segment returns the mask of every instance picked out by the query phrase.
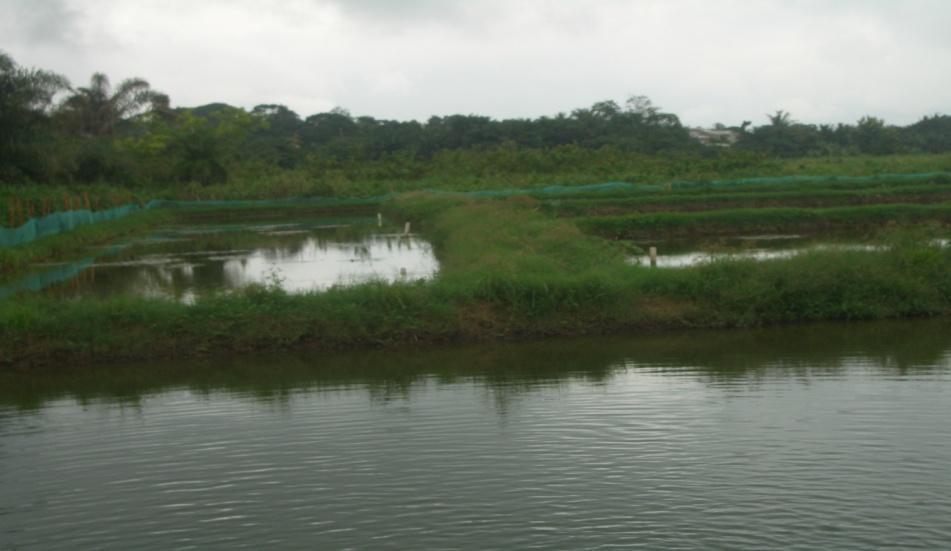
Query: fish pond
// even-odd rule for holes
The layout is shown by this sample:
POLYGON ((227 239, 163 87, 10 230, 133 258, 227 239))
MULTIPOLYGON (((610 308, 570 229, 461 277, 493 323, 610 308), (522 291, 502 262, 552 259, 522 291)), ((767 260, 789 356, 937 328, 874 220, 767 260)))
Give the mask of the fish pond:
MULTIPOLYGON (((822 236, 793 234, 738 235, 699 239, 662 240, 629 242, 637 248, 628 260, 629 264, 646 266, 651 264, 647 251, 653 245, 657 250, 656 266, 660 268, 684 268, 720 259, 734 259, 767 260, 788 258, 811 251, 824 250, 852 251, 859 250, 880 250, 884 248, 880 237, 857 234, 842 233, 822 236)), ((938 239, 934 241, 943 246, 948 246, 948 239, 938 239)))
POLYGON ((313 353, 169 363, 2 371, 0 377, 0 549, 207 549, 211 548, 504 549, 550 548, 751 549, 945 549, 951 547, 951 337, 947 319, 847 325, 813 325, 780 329, 584 339, 425 350, 390 350, 332 355, 313 353))
POLYGON ((70 261, 35 265, 31 272, 0 284, 0 298, 26 292, 38 292, 63 298, 126 295, 167 298, 187 302, 209 293, 226 292, 256 284, 277 286, 291 292, 321 291, 335 285, 348 285, 373 281, 408 281, 433 278, 439 270, 430 243, 416 235, 403 233, 401 228, 378 227, 376 217, 311 215, 279 213, 220 212, 184 214, 178 222, 158 229, 149 235, 80 251, 70 261))

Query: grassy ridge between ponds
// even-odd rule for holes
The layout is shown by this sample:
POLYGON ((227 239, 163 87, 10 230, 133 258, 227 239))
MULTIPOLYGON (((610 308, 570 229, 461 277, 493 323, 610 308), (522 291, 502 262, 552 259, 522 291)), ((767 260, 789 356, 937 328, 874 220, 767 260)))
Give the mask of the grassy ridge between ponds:
POLYGON ((0 248, 0 276, 11 275, 24 270, 32 263, 65 258, 75 255, 77 251, 85 247, 105 243, 126 236, 139 234, 171 219, 173 215, 165 211, 143 211, 121 219, 93 224, 88 224, 66 233, 43 238, 33 242, 12 248, 0 248))
POLYGON ((812 232, 826 229, 876 227, 892 224, 909 225, 926 223, 951 224, 951 202, 930 205, 896 204, 870 205, 828 208, 781 208, 735 209, 697 212, 668 212, 618 216, 576 218, 576 223, 586 231, 609 238, 633 238, 658 236, 734 234, 740 232, 770 232, 801 231, 812 232))
POLYGON ((951 310, 951 252, 916 234, 883 251, 817 251, 789 259, 764 262, 729 260, 678 270, 656 270, 626 265, 623 253, 611 243, 585 234, 569 220, 546 217, 532 200, 476 201, 444 196, 419 195, 402 197, 390 205, 392 215, 412 220, 432 241, 443 266, 440 278, 430 283, 372 284, 293 296, 278 289, 256 286, 243 292, 202 298, 193 306, 143 298, 61 301, 32 297, 0 302, 0 362, 6 364, 77 363, 139 358, 176 358, 213 354, 306 347, 328 349, 446 341, 467 341, 693 327, 730 327, 816 320, 849 320, 942 314, 951 310))
POLYGON ((789 190, 761 192, 679 193, 667 193, 636 197, 600 199, 566 199, 544 201, 544 207, 555 215, 564 216, 618 215, 642 212, 680 211, 702 211, 743 208, 782 207, 825 207, 866 204, 943 202, 951 199, 951 185, 928 185, 847 189, 829 189, 789 190))

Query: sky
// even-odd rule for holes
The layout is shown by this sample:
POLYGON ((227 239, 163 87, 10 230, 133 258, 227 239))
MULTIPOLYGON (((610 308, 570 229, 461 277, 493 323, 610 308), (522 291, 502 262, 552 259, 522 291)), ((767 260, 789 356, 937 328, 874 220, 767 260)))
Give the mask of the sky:
POLYGON ((765 125, 766 114, 785 109, 797 120, 810 123, 852 122, 870 114, 896 124, 909 124, 928 114, 951 113, 951 0, 156 0, 0 0, 0 47, 21 65, 45 68, 66 75, 75 87, 85 84, 94 71, 105 72, 113 81, 142 76, 180 107, 222 102, 249 108, 262 103, 284 104, 304 116, 338 107, 379 118, 424 120, 433 115, 478 114, 500 119, 555 115, 611 98, 621 104, 630 95, 644 95, 689 126, 734 125, 746 120, 765 125))

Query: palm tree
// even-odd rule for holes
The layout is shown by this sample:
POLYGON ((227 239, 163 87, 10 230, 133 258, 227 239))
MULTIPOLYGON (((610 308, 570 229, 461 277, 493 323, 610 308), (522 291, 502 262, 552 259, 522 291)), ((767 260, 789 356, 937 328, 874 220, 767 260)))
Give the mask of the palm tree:
POLYGON ((790 113, 783 110, 777 110, 775 114, 767 114, 771 126, 779 128, 787 128, 797 123, 791 117, 790 113))
POLYGON ((65 77, 48 71, 20 67, 6 52, 0 51, 0 105, 3 105, 5 111, 9 109, 17 109, 38 112, 45 111, 51 104, 56 93, 69 87, 69 84, 65 77))
POLYGON ((6 52, 0 51, 0 180, 15 180, 25 176, 41 180, 48 163, 44 162, 43 147, 40 142, 49 122, 47 114, 57 92, 68 89, 68 83, 64 76, 38 69, 21 67, 6 52))
POLYGON ((89 86, 76 89, 63 103, 62 110, 82 134, 93 136, 103 136, 112 134, 119 122, 144 112, 148 108, 162 110, 168 110, 168 96, 152 90, 148 82, 140 78, 125 79, 113 90, 108 77, 102 73, 95 73, 91 78, 89 86))

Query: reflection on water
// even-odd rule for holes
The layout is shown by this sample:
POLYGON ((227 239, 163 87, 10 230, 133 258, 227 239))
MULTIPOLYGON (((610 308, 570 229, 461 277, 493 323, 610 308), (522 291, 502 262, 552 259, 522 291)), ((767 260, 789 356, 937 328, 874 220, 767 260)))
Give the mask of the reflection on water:
POLYGON ((798 549, 947 548, 951 542, 951 425, 951 342, 946 319, 920 322, 812 326, 778 330, 591 339, 415 351, 383 351, 334 355, 303 354, 182 363, 0 373, 0 541, 14 548, 152 548, 220 546, 354 548, 589 548, 610 546, 660 548, 798 549))
MULTIPOLYGON (((752 236, 725 237, 706 241, 675 241, 656 243, 643 243, 644 247, 657 245, 658 251, 656 266, 662 268, 677 268, 688 267, 720 259, 736 259, 767 260, 788 258, 811 251, 828 250, 854 251, 859 250, 881 250, 883 246, 869 243, 857 237, 832 240, 813 236, 787 235, 756 235, 752 236)), ((637 265, 648 265, 650 260, 646 254, 631 256, 627 262, 637 265)))
POLYGON ((253 283, 275 284, 288 291, 297 292, 327 289, 332 286, 359 283, 374 280, 388 281, 428 279, 434 276, 438 268, 430 244, 414 236, 372 235, 348 240, 307 234, 294 234, 275 237, 278 242, 247 249, 171 252, 143 255, 133 260, 118 260, 99 262, 89 268, 95 275, 95 279, 82 287, 69 286, 50 289, 51 294, 78 294, 100 296, 119 294, 172 298, 189 301, 204 293, 241 288, 253 283))
POLYGON ((431 279, 439 267, 429 243, 415 235, 370 233, 376 228, 366 223, 371 219, 324 219, 291 222, 257 221, 253 223, 223 224, 213 219, 201 223, 168 227, 144 238, 103 249, 90 250, 87 258, 66 264, 40 266, 33 272, 0 288, 0 298, 19 292, 44 290, 50 295, 67 297, 84 296, 106 297, 121 294, 168 298, 190 302, 200 295, 242 288, 254 283, 276 285, 290 292, 303 292, 376 280, 388 282, 431 279))
MULTIPOLYGON (((747 249, 723 251, 700 251, 658 255, 656 265, 662 268, 678 268, 694 266, 703 263, 721 259, 745 259, 762 261, 775 259, 790 258, 810 251, 825 250, 851 251, 858 250, 879 250, 883 248, 870 245, 817 245, 815 246, 796 249, 747 249)), ((649 258, 645 256, 631 258, 632 263, 645 265, 649 263, 649 258)))

